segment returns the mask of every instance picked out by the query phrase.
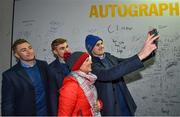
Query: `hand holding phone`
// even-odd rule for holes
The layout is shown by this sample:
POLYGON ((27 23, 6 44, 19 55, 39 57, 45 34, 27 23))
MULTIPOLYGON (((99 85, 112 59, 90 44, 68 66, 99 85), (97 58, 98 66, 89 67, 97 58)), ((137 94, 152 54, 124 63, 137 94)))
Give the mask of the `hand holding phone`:
MULTIPOLYGON (((156 54, 156 50, 153 50, 147 57, 142 59, 144 61, 145 61, 155 56, 156 54)), ((158 35, 157 29, 154 28, 152 29, 148 32, 150 35, 154 35, 152 36, 154 37, 158 35)), ((153 42, 156 46, 157 48, 158 46, 158 40, 156 38, 153 42)), ((153 37, 151 37, 151 38, 152 38, 153 37)), ((140 53, 141 53, 141 52, 140 51, 140 53)))

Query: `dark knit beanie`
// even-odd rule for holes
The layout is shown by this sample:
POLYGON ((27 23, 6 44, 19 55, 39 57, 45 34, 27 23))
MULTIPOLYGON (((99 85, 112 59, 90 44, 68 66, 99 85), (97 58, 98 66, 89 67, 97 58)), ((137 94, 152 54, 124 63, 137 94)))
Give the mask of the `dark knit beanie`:
POLYGON ((97 42, 97 41, 102 40, 103 41, 100 37, 93 35, 88 35, 87 37, 86 35, 85 45, 87 50, 89 54, 92 54, 92 50, 97 42))
POLYGON ((72 53, 70 57, 68 58, 66 62, 71 70, 74 71, 79 70, 81 66, 84 62, 89 56, 90 55, 86 52, 82 52, 79 51, 72 53))

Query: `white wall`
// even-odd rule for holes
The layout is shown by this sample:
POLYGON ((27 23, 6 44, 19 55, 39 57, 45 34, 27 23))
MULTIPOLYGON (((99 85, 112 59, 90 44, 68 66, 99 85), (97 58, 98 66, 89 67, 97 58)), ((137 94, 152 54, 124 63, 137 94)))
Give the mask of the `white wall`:
MULTIPOLYGON (((11 37, 12 21, 12 16, 13 4, 13 0, 0 0, 0 73, 1 75, 3 71, 4 71, 10 67, 10 58, 11 48, 10 50, 11 42, 11 37)), ((1 86, 2 74, 1 76, 0 74, 0 88, 1 86)))
MULTIPOLYGON (((32 44, 37 54, 37 58, 46 60, 50 62, 54 60, 50 47, 50 44, 53 39, 60 37, 66 38, 69 42, 70 48, 74 51, 80 50, 85 51, 84 41, 87 34, 94 34, 100 36, 104 41, 106 51, 110 52, 114 55, 122 58, 131 56, 137 53, 141 47, 142 47, 150 26, 157 28, 161 37, 158 44, 158 49, 155 57, 153 61, 149 61, 145 68, 139 72, 135 72, 127 76, 126 80, 132 80, 128 83, 128 87, 138 107, 136 113, 137 116, 159 116, 180 115, 179 107, 180 109, 180 77, 180 31, 180 19, 179 15, 171 16, 168 13, 168 9, 162 16, 150 15, 152 16, 122 17, 118 16, 116 11, 116 17, 111 16, 109 11, 108 17, 101 18, 97 17, 89 17, 90 9, 92 5, 102 5, 104 6, 110 4, 119 4, 123 3, 128 4, 132 3, 132 5, 143 4, 151 5, 149 3, 161 3, 170 4, 173 0, 160 0, 148 1, 149 4, 145 1, 141 0, 134 0, 130 1, 126 0, 16 0, 15 9, 14 29, 13 38, 14 40, 18 38, 27 38, 32 44)), ((180 1, 177 1, 178 5, 180 6, 180 1)))
MULTIPOLYGON (((179 100, 180 94, 180 87, 179 85, 180 81, 179 77, 180 59, 180 35, 179 31, 180 27, 179 17, 155 17, 154 20, 152 16, 144 19, 140 17, 132 19, 134 21, 126 25, 130 18, 124 21, 120 18, 119 22, 114 22, 114 20, 111 22, 107 21, 107 23, 103 22, 106 20, 101 20, 95 21, 92 19, 88 20, 79 17, 82 15, 78 12, 72 12, 71 8, 80 8, 80 10, 83 14, 85 8, 87 4, 87 1, 81 2, 82 5, 79 6, 78 2, 72 7, 71 6, 72 2, 60 7, 60 5, 52 2, 52 0, 40 0, 44 3, 38 6, 38 0, 34 0, 37 3, 33 7, 38 9, 32 9, 32 7, 22 7, 25 5, 16 4, 18 10, 25 14, 18 13, 16 21, 19 21, 21 25, 15 25, 15 28, 18 33, 14 33, 14 39, 18 38, 18 36, 22 37, 23 35, 31 41, 38 54, 39 52, 38 58, 44 59, 50 62, 53 58, 50 52, 50 42, 55 38, 61 36, 68 39, 71 46, 73 50, 82 50, 85 48, 82 46, 78 46, 79 43, 84 42, 84 38, 87 33, 93 33, 97 34, 105 39, 107 50, 118 56, 128 56, 137 51, 139 46, 141 45, 147 30, 147 28, 144 29, 140 27, 146 27, 150 25, 156 26, 161 35, 161 40, 159 44, 158 55, 156 58, 155 64, 149 67, 141 73, 142 76, 138 76, 138 74, 132 74, 128 77, 133 80, 135 78, 141 78, 133 82, 129 83, 128 86, 138 106, 137 110, 136 115, 180 115, 180 110, 179 112, 180 104, 179 100), (119 29, 123 26, 130 26, 134 27, 132 31, 135 31, 132 33, 119 29), (107 30, 109 26, 116 31, 112 33, 108 34, 107 30), (70 22, 75 18, 82 19, 74 22, 80 21, 80 23, 70 22), (124 45, 120 46, 121 42, 124 42, 126 46, 126 52, 124 52, 124 45), (150 22, 141 22, 148 19, 149 18, 150 22), (135 25, 140 22, 144 25, 135 25), (41 12, 45 10, 40 8, 45 8, 47 12, 41 12), (118 50, 122 50, 122 53, 118 53, 118 50), (61 12, 65 13, 65 15, 60 15, 61 12), (128 35, 124 35, 123 31, 124 32, 129 34, 128 35), (55 9, 47 10, 50 7, 55 9), (21 10, 21 8, 25 8, 25 10, 21 10), (66 11, 65 8, 70 8, 66 11), (140 19, 135 22, 135 19, 140 19), (118 25, 119 30, 116 30, 118 25), (131 45, 131 40, 134 40, 131 45), (42 24, 43 25, 37 25, 35 24, 42 24), (50 12, 54 10, 56 12, 50 12), (90 24, 89 28, 87 24, 90 24), (37 13, 41 13, 40 15, 37 13), (136 34, 135 32, 139 32, 136 34), (125 39, 127 40, 120 40, 125 39)), ((10 56, 11 34, 12 20, 13 0, 0 0, 0 69, 0 73, 9 68, 10 66, 10 56)), ((33 0, 19 0, 15 0, 20 3, 24 1, 28 2, 27 6, 31 6, 33 4, 33 0)), ((54 0, 60 2, 65 2, 68 0, 54 0)), ((76 1, 78 0, 71 0, 76 1)))

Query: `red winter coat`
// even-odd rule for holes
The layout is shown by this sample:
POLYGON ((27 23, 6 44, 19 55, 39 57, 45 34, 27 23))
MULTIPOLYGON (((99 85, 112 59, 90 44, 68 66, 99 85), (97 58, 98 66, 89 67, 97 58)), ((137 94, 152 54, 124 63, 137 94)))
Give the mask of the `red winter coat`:
POLYGON ((58 116, 92 116, 91 109, 90 105, 82 89, 79 85, 75 78, 72 76, 67 76, 64 80, 61 89, 59 91, 60 95, 59 99, 58 116))

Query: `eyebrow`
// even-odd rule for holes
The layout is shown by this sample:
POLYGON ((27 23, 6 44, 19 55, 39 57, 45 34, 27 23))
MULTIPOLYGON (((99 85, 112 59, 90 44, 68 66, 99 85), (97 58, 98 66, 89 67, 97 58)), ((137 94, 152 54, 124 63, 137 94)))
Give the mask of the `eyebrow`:
MULTIPOLYGON (((26 49, 26 47, 25 47, 23 48, 19 49, 22 50, 26 49)), ((32 48, 31 44, 29 47, 28 45, 28 48, 32 48)))
POLYGON ((67 47, 65 47, 60 47, 60 49, 63 49, 67 47))

